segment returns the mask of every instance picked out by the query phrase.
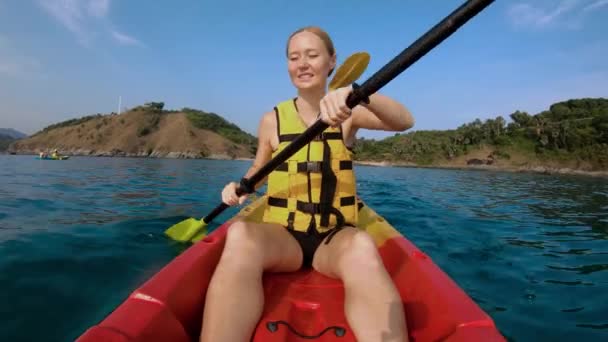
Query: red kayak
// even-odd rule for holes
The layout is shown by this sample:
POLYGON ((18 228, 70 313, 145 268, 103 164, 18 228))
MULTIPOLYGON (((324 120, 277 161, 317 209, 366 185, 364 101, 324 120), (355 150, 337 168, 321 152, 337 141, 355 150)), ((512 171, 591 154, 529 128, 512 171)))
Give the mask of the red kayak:
MULTIPOLYGON (((85 331, 77 341, 198 341, 202 319, 206 289, 222 250, 227 229, 231 221, 229 221, 178 256, 133 293, 101 322, 85 331)), ((373 236, 386 267, 399 290, 406 313, 410 341, 505 341, 492 320, 472 299, 427 256, 369 207, 361 203, 359 226, 373 236)), ((354 335, 347 322, 344 313, 344 289, 340 281, 326 277, 313 270, 305 270, 292 273, 265 273, 263 281, 265 292, 265 305, 263 314, 252 337, 252 341, 355 341, 354 335)), ((259 221, 262 217, 265 196, 244 208, 236 217, 250 221, 259 221)))

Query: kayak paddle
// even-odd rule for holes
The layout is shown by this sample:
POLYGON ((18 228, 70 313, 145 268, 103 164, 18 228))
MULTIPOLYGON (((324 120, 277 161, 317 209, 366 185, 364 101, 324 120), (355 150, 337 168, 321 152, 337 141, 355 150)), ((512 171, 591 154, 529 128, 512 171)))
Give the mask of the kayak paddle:
POLYGON ((366 69, 370 60, 370 55, 365 52, 358 52, 349 56, 339 68, 337 69, 335 74, 328 86, 330 90, 334 90, 338 88, 346 86, 355 82, 362 74, 366 69))
MULTIPOLYGON (((202 239, 206 234, 206 226, 214 218, 229 206, 223 204, 216 207, 214 211, 205 217, 199 220, 194 218, 189 218, 178 223, 165 230, 165 234, 174 240, 184 242, 189 241, 196 242, 202 239)), ((358 52, 349 56, 336 71, 335 75, 330 82, 328 88, 332 90, 349 85, 356 81, 363 73, 366 69, 370 60, 370 55, 366 52, 358 52)))
MULTIPOLYGON (((350 110, 363 101, 368 102, 369 97, 400 74, 452 34, 467 22, 491 4, 495 0, 468 0, 433 27, 385 65, 361 85, 353 84, 353 90, 347 98, 346 103, 350 110)), ((254 192, 254 186, 268 175, 276 168, 330 126, 319 119, 249 178, 242 178, 236 192, 238 196, 254 192)), ((191 240, 195 242, 199 240, 204 236, 202 232, 198 232, 204 227, 200 226, 191 229, 187 226, 183 228, 173 228, 170 236, 180 241, 186 241, 191 240), (178 234, 183 231, 187 233, 183 235, 178 234)), ((207 216, 203 220, 201 224, 205 225, 230 206, 222 202, 207 216)))

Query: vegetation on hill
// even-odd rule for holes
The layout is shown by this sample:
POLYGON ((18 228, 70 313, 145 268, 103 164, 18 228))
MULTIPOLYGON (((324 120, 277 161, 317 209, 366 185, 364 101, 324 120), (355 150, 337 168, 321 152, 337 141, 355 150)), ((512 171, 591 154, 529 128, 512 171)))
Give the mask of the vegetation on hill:
POLYGON ((412 163, 420 165, 431 165, 446 162, 484 147, 489 147, 493 150, 491 158, 508 160, 514 155, 524 155, 540 161, 575 161, 588 164, 594 169, 608 169, 608 99, 600 98, 583 98, 570 100, 553 104, 549 109, 533 115, 518 110, 508 116, 513 121, 509 123, 501 116, 483 121, 477 119, 453 130, 435 131, 416 131, 405 134, 397 134, 379 141, 363 139, 358 139, 355 148, 357 159, 362 160, 412 163))
POLYGON ((41 130, 32 135, 32 137, 36 136, 42 133, 50 131, 54 129, 71 126, 76 126, 91 120, 102 117, 104 115, 97 113, 99 114, 85 116, 78 118, 71 119, 56 123, 45 127, 41 130))
POLYGON ((257 139, 216 114, 188 108, 181 110, 166 110, 164 102, 149 102, 126 111, 119 116, 115 113, 90 115, 63 121, 46 127, 27 139, 11 145, 10 150, 19 153, 29 153, 50 148, 64 149, 68 153, 91 155, 163 156, 167 155, 191 158, 205 157, 214 158, 250 158, 255 154, 257 139))
POLYGON ((220 116, 214 113, 210 113, 190 108, 183 108, 181 112, 185 113, 187 117, 194 126, 201 129, 205 129, 213 131, 238 144, 248 145, 254 155, 257 148, 257 138, 243 131, 236 125, 227 121, 220 116))
POLYGON ((26 137, 27 135, 23 133, 10 128, 0 128, 0 152, 2 152, 6 151, 9 145, 16 140, 21 139, 26 137))
MULTIPOLYGON (((144 136, 152 132, 157 128, 160 121, 161 115, 181 112, 185 113, 192 124, 197 128, 211 130, 238 144, 244 144, 250 146, 255 149, 257 146, 257 138, 250 134, 242 130, 236 125, 229 122, 219 115, 214 113, 209 113, 199 110, 185 107, 181 111, 175 110, 164 110, 164 102, 148 102, 143 105, 134 107, 131 111, 142 111, 146 113, 146 122, 142 125, 138 131, 138 136, 144 136)), ((75 126, 97 118, 101 118, 103 114, 96 114, 67 120, 47 126, 35 134, 35 135, 58 128, 70 126, 75 126)))
POLYGON ((8 147, 15 139, 12 138, 7 136, 1 135, 0 136, 0 151, 6 151, 6 150, 8 147))

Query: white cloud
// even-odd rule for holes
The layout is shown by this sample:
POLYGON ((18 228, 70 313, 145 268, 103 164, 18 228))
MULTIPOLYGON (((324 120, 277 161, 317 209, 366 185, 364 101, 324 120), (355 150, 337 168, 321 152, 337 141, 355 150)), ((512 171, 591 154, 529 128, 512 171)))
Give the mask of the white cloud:
POLYGON ((556 22, 570 12, 576 9, 581 0, 562 0, 558 2, 553 2, 553 5, 558 4, 550 8, 544 8, 538 7, 529 3, 520 3, 513 5, 509 8, 508 14, 514 25, 520 27, 535 27, 540 28, 548 26, 556 22))
POLYGON ((123 33, 119 32, 115 30, 111 30, 112 37, 120 44, 125 45, 139 46, 143 46, 143 45, 140 41, 135 38, 123 33))
POLYGON ((86 40, 88 33, 84 26, 84 17, 82 9, 82 2, 78 0, 40 0, 40 3, 44 9, 70 31, 78 36, 79 40, 86 40))
POLYGON ((79 43, 85 46, 90 46, 92 41, 99 31, 103 31, 107 35, 122 45, 133 46, 143 46, 143 44, 136 38, 114 30, 108 18, 109 11, 111 4, 111 0, 38 0, 40 4, 48 13, 52 17, 65 27, 76 36, 79 43))
POLYGON ((534 28, 539 29, 556 28, 578 29, 582 28, 584 22, 583 17, 592 10, 608 5, 608 0, 552 0, 550 1, 520 2, 510 6, 507 11, 507 15, 513 25, 519 28, 534 28))
POLYGON ((600 8, 601 7, 608 5, 608 0, 597 0, 592 3, 588 5, 584 8, 584 11, 588 11, 600 8))

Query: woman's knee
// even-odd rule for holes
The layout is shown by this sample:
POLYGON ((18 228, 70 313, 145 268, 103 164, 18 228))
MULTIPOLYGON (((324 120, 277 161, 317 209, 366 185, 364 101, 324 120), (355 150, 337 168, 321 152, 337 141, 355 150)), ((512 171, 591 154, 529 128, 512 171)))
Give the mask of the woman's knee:
POLYGON ((346 270, 356 270, 358 273, 364 270, 367 272, 376 270, 383 267, 383 263, 374 240, 366 231, 357 231, 352 236, 340 258, 341 269, 346 270))
POLYGON ((252 227, 243 221, 236 221, 228 227, 226 235, 226 243, 225 243, 223 255, 229 255, 230 257, 234 257, 245 260, 251 259, 252 262, 258 257, 261 259, 263 255, 262 247, 259 240, 258 235, 252 227))

